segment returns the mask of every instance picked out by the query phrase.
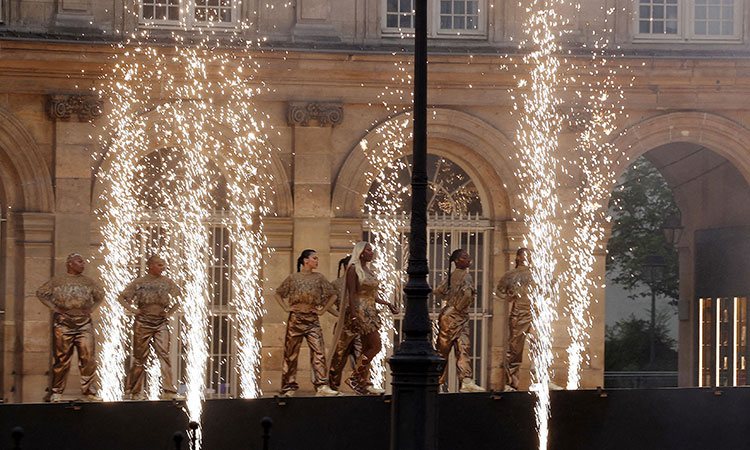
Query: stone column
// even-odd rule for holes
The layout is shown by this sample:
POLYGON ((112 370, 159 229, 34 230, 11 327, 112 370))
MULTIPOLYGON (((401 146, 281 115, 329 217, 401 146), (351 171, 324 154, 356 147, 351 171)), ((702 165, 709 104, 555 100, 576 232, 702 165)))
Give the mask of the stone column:
POLYGON ((86 259, 90 244, 91 214, 92 158, 91 158, 93 143, 89 137, 92 127, 90 122, 101 114, 101 101, 90 97, 74 96, 50 96, 48 111, 50 117, 54 122, 54 176, 56 222, 54 239, 55 275, 65 271, 65 257, 72 252, 81 253, 86 259))
MULTIPOLYGON (((291 102, 288 109, 288 123, 293 129, 293 198, 294 202, 293 221, 292 266, 303 249, 311 248, 316 250, 320 259, 318 271, 330 279, 335 277, 335 273, 328 273, 331 266, 330 254, 331 224, 332 215, 331 208, 332 162, 331 156, 333 127, 340 124, 343 118, 343 108, 340 104, 291 102)), ((309 371, 309 360, 307 347, 303 345, 299 360, 298 380, 302 390, 312 390, 309 376, 305 376, 309 371)), ((323 322, 323 327, 327 330, 332 328, 323 322)), ((296 270, 295 266, 289 270, 296 270)))
POLYGON ((55 218, 53 214, 45 213, 22 212, 14 214, 13 220, 16 238, 15 259, 15 301, 12 311, 7 311, 6 320, 12 321, 15 342, 13 367, 14 373, 11 389, 13 402, 38 402, 43 399, 48 383, 49 373, 51 366, 51 313, 36 297, 36 289, 52 276, 53 244, 55 218))

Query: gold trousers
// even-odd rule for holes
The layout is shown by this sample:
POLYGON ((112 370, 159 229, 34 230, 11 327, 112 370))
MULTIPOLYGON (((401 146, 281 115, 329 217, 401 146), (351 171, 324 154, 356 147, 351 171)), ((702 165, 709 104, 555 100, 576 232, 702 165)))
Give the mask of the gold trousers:
POLYGON ((518 390, 519 381, 519 377, 518 373, 522 360, 526 338, 531 328, 532 318, 529 301, 515 300, 512 305, 509 317, 509 335, 505 367, 505 383, 518 390))
POLYGON ((147 361, 150 347, 152 346, 160 363, 162 386, 163 391, 175 393, 176 389, 172 380, 171 362, 169 356, 169 345, 170 337, 168 319, 159 315, 145 314, 140 313, 136 315, 133 327, 133 364, 130 371, 126 388, 126 393, 136 394, 142 392, 145 378, 144 366, 147 361))
POLYGON ((313 373, 313 384, 317 387, 327 384, 324 342, 318 314, 314 312, 305 313, 301 312, 290 312, 287 322, 282 370, 282 392, 297 390, 299 386, 296 381, 296 376, 299 352, 303 337, 307 340, 310 351, 310 360, 313 373))
POLYGON ((356 366, 357 362, 362 354, 362 340, 360 335, 352 330, 350 327, 344 326, 331 358, 331 364, 328 377, 330 387, 335 390, 339 389, 341 383, 342 373, 348 359, 351 357, 353 370, 356 366))
MULTIPOLYGON (((469 317, 467 313, 458 312, 455 308, 448 306, 441 311, 438 321, 439 325, 439 330, 437 342, 437 349, 440 355, 447 360, 452 347, 454 350, 456 361, 457 373, 460 381, 469 378, 473 378, 473 373, 470 352, 470 338, 469 317)), ((445 363, 439 382, 441 384, 445 383, 449 364, 445 363)))
POLYGON ((56 394, 62 394, 65 387, 74 349, 77 351, 82 393, 86 395, 95 393, 92 388, 96 370, 96 362, 94 358, 94 339, 90 315, 71 316, 55 313, 53 320, 53 340, 54 362, 52 373, 52 380, 51 393, 56 394))

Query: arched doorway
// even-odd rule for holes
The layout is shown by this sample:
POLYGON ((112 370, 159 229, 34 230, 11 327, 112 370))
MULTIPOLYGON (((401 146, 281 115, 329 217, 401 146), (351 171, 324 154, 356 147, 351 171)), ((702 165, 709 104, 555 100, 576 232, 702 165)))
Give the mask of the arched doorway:
POLYGON ((629 129, 614 142, 631 160, 643 154, 659 171, 673 192, 675 202, 681 213, 682 232, 677 245, 679 256, 679 386, 731 385, 734 381, 734 373, 742 373, 747 350, 742 333, 742 323, 733 319, 742 315, 741 300, 747 297, 750 287, 743 284, 746 276, 729 275, 734 271, 749 272, 750 266, 746 256, 750 239, 750 196, 747 143, 750 138, 750 131, 739 124, 723 117, 706 113, 688 112, 667 114, 650 118, 629 129), (710 305, 706 306, 705 299, 710 299, 710 305))
MULTIPOLYGON (((470 311, 470 327, 471 355, 476 383, 489 387, 488 365, 489 357, 489 327, 491 315, 490 302, 490 241, 491 223, 484 215, 483 203, 479 189, 475 182, 461 166, 449 157, 431 153, 427 157, 428 181, 428 265, 430 269, 428 280, 431 286, 437 286, 447 272, 449 255, 456 249, 463 248, 471 254, 473 262, 470 272, 477 288, 477 298, 470 311)), ((395 218, 400 232, 400 245, 396 254, 397 268, 401 273, 405 273, 408 259, 408 241, 410 201, 410 188, 401 190, 394 198, 383 199, 378 197, 382 192, 375 181, 370 187, 365 202, 366 207, 379 201, 399 202, 401 211, 395 218)), ((390 166, 388 177, 398 185, 409 186, 411 178, 411 155, 406 155, 390 166)), ((403 317, 403 284, 396 286, 393 300, 400 306, 402 313, 394 317, 394 335, 391 340, 396 346, 400 342, 403 317)), ((448 390, 457 391, 460 382, 456 375, 454 356, 451 354, 448 364, 448 390)), ((442 306, 439 300, 430 295, 428 306, 434 329, 437 330, 437 319, 442 306)), ((364 222, 365 239, 369 239, 370 225, 375 217, 369 215, 364 222)))

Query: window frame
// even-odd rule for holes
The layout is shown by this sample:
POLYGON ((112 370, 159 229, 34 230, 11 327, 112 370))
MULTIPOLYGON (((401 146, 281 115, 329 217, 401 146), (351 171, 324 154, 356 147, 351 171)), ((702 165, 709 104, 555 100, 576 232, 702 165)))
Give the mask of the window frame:
POLYGON ((237 0, 231 0, 232 18, 232 22, 221 22, 199 21, 195 20, 195 14, 196 4, 195 0, 178 0, 180 15, 179 20, 145 19, 143 16, 143 0, 137 0, 138 6, 138 23, 140 28, 167 29, 171 29, 175 30, 180 29, 195 30, 205 28, 232 30, 237 29, 240 23, 239 17, 240 9, 240 2, 237 0), (184 11, 188 11, 187 17, 183 17, 184 11))
MULTIPOLYGON (((440 0, 427 0, 428 29, 427 32, 428 38, 463 39, 487 38, 487 26, 489 17, 487 5, 489 0, 477 0, 479 4, 478 30, 444 30, 440 28, 440 0)), ((381 0, 381 24, 380 28, 382 37, 398 37, 415 33, 413 28, 387 27, 387 6, 388 0, 381 0)))
POLYGON ((634 42, 641 43, 659 43, 672 42, 695 43, 738 43, 743 41, 744 15, 744 0, 734 0, 734 33, 731 35, 722 35, 716 36, 695 34, 695 0, 678 0, 678 32, 673 35, 661 34, 641 33, 639 29, 640 13, 639 9, 640 5, 640 0, 632 0, 632 29, 634 42))

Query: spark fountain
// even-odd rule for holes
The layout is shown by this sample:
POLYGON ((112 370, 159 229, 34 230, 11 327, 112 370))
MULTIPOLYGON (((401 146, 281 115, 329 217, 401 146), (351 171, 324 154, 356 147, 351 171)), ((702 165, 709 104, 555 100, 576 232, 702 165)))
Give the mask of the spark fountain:
POLYGON ((520 197, 525 208, 522 214, 528 229, 524 242, 531 250, 531 270, 534 282, 530 290, 533 335, 530 346, 534 368, 532 372, 532 390, 536 396, 535 410, 540 450, 548 447, 550 404, 549 386, 550 380, 550 368, 553 360, 552 343, 552 324, 556 317, 556 306, 558 302, 558 289, 554 276, 557 264, 556 251, 559 242, 559 226, 555 222, 558 202, 557 189, 558 160, 555 155, 562 120, 556 109, 560 102, 555 91, 559 82, 558 74, 560 63, 556 55, 560 49, 557 43, 557 31, 562 20, 554 9, 562 3, 555 0, 532 0, 527 8, 529 16, 524 23, 523 30, 525 38, 520 44, 520 49, 526 53, 522 61, 528 68, 528 79, 520 80, 520 105, 516 104, 514 109, 521 109, 516 137, 518 150, 517 157, 520 167, 516 173, 520 188, 520 197))
POLYGON ((581 365, 590 357, 586 352, 589 344, 591 321, 589 310, 595 291, 603 282, 593 277, 597 248, 601 248, 604 239, 606 214, 606 201, 616 181, 617 149, 607 141, 616 128, 616 122, 624 112, 621 102, 624 98, 623 90, 617 79, 619 71, 627 68, 610 64, 613 55, 607 37, 613 30, 607 28, 613 19, 614 9, 604 10, 604 26, 606 33, 600 35, 593 44, 590 58, 580 67, 572 66, 582 74, 570 79, 580 103, 570 114, 570 120, 574 129, 580 130, 576 136, 576 152, 578 157, 570 161, 581 170, 581 181, 572 209, 572 223, 574 235, 567 245, 560 247, 565 250, 569 264, 561 276, 563 288, 568 300, 564 310, 571 320, 568 329, 570 343, 567 349, 568 359, 567 389, 579 389, 581 365))
POLYGON ((133 241, 144 223, 155 223, 164 239, 146 250, 163 254, 169 262, 171 276, 183 284, 181 307, 183 314, 179 328, 185 366, 186 412, 190 421, 200 422, 209 354, 210 286, 206 266, 214 256, 208 242, 207 220, 216 213, 218 180, 225 179, 229 213, 222 216, 222 223, 229 232, 233 265, 230 277, 234 292, 230 300, 239 337, 237 365, 241 398, 259 397, 260 342, 257 337, 258 320, 264 312, 260 273, 266 244, 261 217, 269 214, 271 187, 269 176, 262 170, 273 148, 269 145, 267 116, 255 108, 254 97, 266 89, 255 78, 258 67, 252 56, 253 44, 224 40, 236 46, 220 48, 218 36, 209 27, 195 42, 185 42, 177 32, 172 35, 172 45, 151 46, 147 30, 118 46, 112 72, 105 76, 101 92, 112 104, 102 143, 106 151, 97 178, 104 184, 101 211, 104 263, 101 268, 106 293, 100 366, 103 399, 113 402, 122 398, 129 320, 116 298, 133 276, 133 241), (169 149, 162 161, 165 165, 154 179, 140 175, 155 169, 146 155, 158 149, 169 149))

